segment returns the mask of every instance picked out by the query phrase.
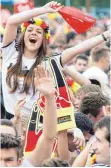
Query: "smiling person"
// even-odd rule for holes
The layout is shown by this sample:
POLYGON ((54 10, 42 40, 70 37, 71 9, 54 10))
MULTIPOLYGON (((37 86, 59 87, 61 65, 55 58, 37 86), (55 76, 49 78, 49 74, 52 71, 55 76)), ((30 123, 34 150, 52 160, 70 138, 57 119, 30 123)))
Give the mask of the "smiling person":
POLYGON ((49 43, 50 34, 48 25, 42 20, 39 18, 34 18, 39 15, 50 12, 54 12, 58 11, 61 7, 57 2, 53 2, 53 1, 40 8, 36 8, 32 10, 11 16, 7 23, 4 36, 3 43, 3 75, 2 73, 3 78, 2 82, 5 107, 7 111, 6 118, 9 119, 13 117, 14 113, 14 107, 17 101, 26 98, 26 102, 23 107, 23 112, 26 114, 30 114, 33 103, 37 100, 37 96, 38 94, 35 89, 34 84, 34 68, 43 61, 46 55, 47 44, 49 43), (17 32, 17 28, 21 23, 21 34, 19 39, 18 40, 17 44, 18 48, 14 47, 16 46, 16 42, 15 41, 17 32), (52 7, 56 5, 60 6, 55 10, 52 7))
MULTIPOLYGON (((47 49, 50 37, 49 28, 46 23, 42 20, 36 17, 42 14, 49 13, 57 12, 62 8, 61 4, 53 1, 48 3, 42 7, 19 13, 14 15, 10 17, 7 23, 4 35, 3 42, 3 60, 2 81, 4 101, 5 106, 7 113, 5 117, 9 119, 13 117, 14 113, 14 106, 17 101, 26 97, 26 102, 23 108, 23 113, 31 115, 30 114, 33 103, 38 99, 38 93, 34 84, 34 68, 39 64, 43 64, 44 67, 48 69, 48 59, 46 56, 47 49), (21 34, 16 47, 15 41, 17 33, 17 27, 22 24, 21 29, 21 34), (55 9, 54 8, 55 6, 59 6, 55 9)), ((66 64, 78 54, 82 53, 91 48, 108 39, 110 35, 109 31, 105 31, 102 35, 99 35, 83 42, 74 47, 64 50, 62 54, 55 57, 60 65, 64 66, 66 64)))

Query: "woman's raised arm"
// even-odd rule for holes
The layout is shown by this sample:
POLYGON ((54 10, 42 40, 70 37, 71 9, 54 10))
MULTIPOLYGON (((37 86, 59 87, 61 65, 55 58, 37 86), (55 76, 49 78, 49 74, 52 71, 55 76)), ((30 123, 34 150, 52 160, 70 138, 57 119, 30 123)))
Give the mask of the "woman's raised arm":
POLYGON ((12 42, 14 40, 15 40, 17 32, 17 27, 25 21, 29 20, 33 18, 42 14, 48 13, 52 13, 56 12, 62 8, 61 4, 53 1, 48 3, 42 7, 38 8, 36 8, 26 11, 12 15, 9 19, 6 26, 3 40, 3 46, 5 46, 12 42), (53 9, 54 6, 59 6, 55 9, 53 9))
POLYGON ((109 37, 110 39, 110 30, 106 31, 102 34, 99 35, 95 37, 93 37, 90 39, 86 40, 75 46, 67 49, 65 50, 64 51, 61 57, 61 61, 63 66, 69 62, 71 60, 78 54, 83 53, 88 50, 98 45, 104 41, 106 41, 109 37))

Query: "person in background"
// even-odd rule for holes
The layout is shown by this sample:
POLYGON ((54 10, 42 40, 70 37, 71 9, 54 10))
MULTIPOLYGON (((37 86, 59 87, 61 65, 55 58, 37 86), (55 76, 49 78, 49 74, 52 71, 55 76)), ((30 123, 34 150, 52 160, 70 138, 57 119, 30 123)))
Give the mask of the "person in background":
POLYGON ((56 158, 52 158, 48 160, 46 160, 42 163, 42 167, 70 167, 69 163, 67 161, 60 158, 54 157, 56 158))
POLYGON ((94 128, 95 130, 95 141, 92 145, 91 150, 93 150, 96 155, 96 164, 92 165, 92 167, 102 167, 100 166, 104 167, 103 166, 105 167, 109 166, 109 167, 111 166, 110 163, 110 154, 111 148, 110 144, 111 146, 110 141, 110 124, 111 118, 109 117, 105 117, 97 123, 94 128))
POLYGON ((78 89, 78 91, 76 92, 74 104, 75 110, 79 112, 80 110, 80 106, 81 102, 85 95, 86 95, 91 92, 102 92, 100 87, 94 84, 88 84, 90 85, 85 85, 78 89))
POLYGON ((75 158, 78 157, 78 156, 84 148, 86 144, 94 134, 93 126, 92 122, 86 115, 81 113, 82 112, 78 112, 74 114, 77 128, 74 128, 66 130, 60 131, 58 134, 58 156, 63 159, 68 161, 70 164, 71 166, 74 161, 75 158))
POLYGON ((74 67, 78 72, 83 73, 86 69, 87 71, 88 65, 88 56, 84 54, 80 54, 75 58, 74 67))
POLYGON ((105 106, 109 105, 109 98, 101 93, 102 92, 91 92, 93 93, 89 93, 82 99, 80 107, 80 111, 85 114, 90 118, 93 123, 94 124, 99 121, 99 120, 105 116, 106 110, 105 106))
POLYGON ((105 84, 108 84, 108 77, 106 73, 109 69, 110 63, 110 50, 107 46, 103 45, 98 45, 100 46, 97 46, 91 50, 91 55, 93 63, 93 65, 84 72, 83 75, 88 78, 90 78, 92 76, 96 76, 102 80, 105 84))
POLYGON ((19 158, 23 159, 21 158, 25 155, 23 153, 25 142, 25 140, 26 130, 22 131, 22 134, 21 131, 21 122, 19 122, 19 127, 16 126, 15 123, 12 122, 12 120, 5 119, 1 119, 0 122, 0 134, 6 134, 7 135, 8 134, 13 136, 18 139, 20 139, 21 143, 21 146, 19 150, 19 158))
POLYGON ((66 42, 68 46, 68 47, 73 46, 75 45, 76 33, 74 32, 70 32, 66 34, 66 42))
POLYGON ((21 159, 19 155, 20 147, 21 149, 21 144, 20 139, 19 139, 13 135, 12 134, 8 134, 2 133, 0 135, 0 167, 19 167, 21 164, 21 159))
POLYGON ((110 122, 111 118, 109 117, 104 117, 99 122, 98 121, 94 127, 95 133, 95 135, 94 136, 86 146, 84 149, 76 159, 73 164, 73 167, 104 167, 110 167, 110 150, 111 146, 110 145, 110 122), (92 164, 90 160, 90 155, 91 157, 92 152, 96 154, 96 163, 94 164, 92 164))
POLYGON ((94 135, 93 123, 92 122, 88 117, 88 116, 80 112, 76 112, 78 113, 75 113, 75 119, 77 127, 78 128, 81 130, 84 136, 86 144, 90 139, 91 137, 92 136, 94 135))
POLYGON ((11 120, 5 119, 1 119, 0 122, 0 133, 8 134, 9 133, 14 136, 17 137, 18 137, 18 131, 14 125, 13 124, 11 120))

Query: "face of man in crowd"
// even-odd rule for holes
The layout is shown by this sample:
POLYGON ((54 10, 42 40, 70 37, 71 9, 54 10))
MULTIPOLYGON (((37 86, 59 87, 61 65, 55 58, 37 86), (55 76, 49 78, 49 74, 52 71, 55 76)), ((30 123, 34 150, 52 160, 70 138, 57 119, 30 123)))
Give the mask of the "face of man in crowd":
POLYGON ((107 165, 111 166, 110 165, 110 144, 106 138, 107 130, 106 128, 101 128, 103 129, 97 129, 95 133, 96 140, 95 141, 92 145, 92 149, 93 149, 96 155, 96 162, 99 163, 107 165))
POLYGON ((75 66, 76 70, 81 73, 83 73, 88 67, 88 62, 85 60, 81 59, 77 59, 77 61, 74 66, 75 66))
POLYGON ((74 107, 76 111, 79 111, 81 102, 85 95, 85 94, 81 92, 82 93, 76 94, 74 102, 74 107))
POLYGON ((105 110, 104 106, 98 109, 99 113, 96 117, 92 116, 89 112, 88 116, 91 120, 93 123, 94 124, 101 120, 105 115, 105 110))
POLYGON ((17 152, 15 148, 11 148, 9 149, 0 149, 0 167, 16 167, 20 166, 21 162, 17 157, 17 152))

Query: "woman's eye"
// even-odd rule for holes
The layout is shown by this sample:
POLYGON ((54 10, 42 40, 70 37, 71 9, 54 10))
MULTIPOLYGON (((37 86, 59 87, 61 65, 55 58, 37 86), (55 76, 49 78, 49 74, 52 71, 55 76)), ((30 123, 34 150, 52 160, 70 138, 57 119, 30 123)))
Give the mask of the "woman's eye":
POLYGON ((41 34, 43 32, 37 31, 37 33, 41 34))
POLYGON ((29 29, 26 31, 30 32, 33 30, 29 29))

